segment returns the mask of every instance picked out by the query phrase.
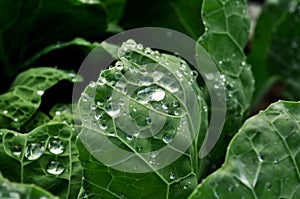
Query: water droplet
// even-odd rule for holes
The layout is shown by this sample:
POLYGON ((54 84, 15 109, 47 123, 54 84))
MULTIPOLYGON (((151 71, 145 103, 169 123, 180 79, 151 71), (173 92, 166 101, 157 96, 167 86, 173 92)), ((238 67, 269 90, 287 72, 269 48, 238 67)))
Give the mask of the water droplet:
POLYGON ((96 110, 97 108, 96 104, 91 104, 90 107, 91 110, 96 110))
POLYGON ((173 101, 172 104, 173 107, 175 108, 179 106, 179 103, 177 101, 173 101))
POLYGON ((187 65, 183 63, 180 65, 180 69, 184 71, 185 69, 186 71, 187 65))
POLYGON ((62 113, 59 111, 55 111, 55 115, 60 115, 62 113))
POLYGON ((125 44, 128 45, 126 46, 132 49, 136 48, 136 44, 137 45, 135 41, 132 39, 128 39, 130 40, 127 40, 125 44))
POLYGON ((94 88, 98 85, 94 82, 90 82, 89 85, 90 88, 94 88))
POLYGON ((102 123, 98 126, 103 130, 107 129, 107 125, 104 123, 102 123))
POLYGON ((241 63, 242 66, 245 66, 246 64, 245 60, 244 62, 243 60, 241 63))
POLYGON ((102 86, 107 82, 106 78, 102 77, 99 77, 98 82, 97 80, 97 84, 100 86, 102 86))
POLYGON ((162 107, 164 110, 168 110, 168 106, 165 102, 164 104, 163 102, 162 107))
POLYGON ((52 161, 48 164, 47 168, 47 172, 54 175, 59 175, 63 173, 65 169, 63 165, 60 163, 56 161, 52 161))
POLYGON ((259 162, 263 162, 264 160, 264 154, 259 154, 258 157, 259 162))
POLYGON ((48 147, 49 151, 53 154, 57 154, 55 155, 62 154, 64 151, 64 147, 61 140, 55 139, 57 140, 53 140, 49 142, 48 147))
POLYGON ((165 97, 165 93, 162 89, 152 86, 153 87, 148 87, 142 90, 138 91, 137 96, 142 98, 143 99, 147 101, 160 101, 164 99, 165 97))
POLYGON ((132 135, 128 135, 127 133, 126 138, 126 139, 130 141, 134 138, 133 137, 132 135))
POLYGON ((25 157, 29 160, 35 160, 42 156, 42 155, 44 151, 45 150, 43 146, 42 146, 38 143, 31 143, 28 145, 27 146, 25 150, 25 157))
POLYGON ((18 118, 14 118, 14 121, 17 122, 18 122, 19 119, 18 118))
POLYGON ((180 80, 184 79, 183 78, 183 74, 181 72, 177 71, 175 71, 175 73, 179 79, 180 80))
POLYGON ((265 184, 265 189, 268 191, 270 191, 272 187, 272 184, 268 182, 265 184))
POLYGON ((147 124, 151 124, 152 121, 151 118, 148 117, 145 119, 147 124))
POLYGON ((38 95, 42 96, 44 93, 44 91, 42 90, 38 90, 37 93, 38 95))
POLYGON ((83 93, 81 94, 81 98, 83 102, 87 102, 89 98, 89 96, 87 94, 83 93))
POLYGON ((165 134, 163 137, 163 142, 167 144, 171 142, 173 138, 172 135, 168 134, 165 134))
POLYGON ((205 75, 206 79, 211 80, 215 79, 214 78, 214 74, 212 73, 206 73, 205 75))
POLYGON ((133 133, 134 138, 135 137, 138 137, 140 134, 140 132, 137 132, 133 133))
POLYGON ((103 107, 104 101, 100 100, 99 100, 97 101, 97 105, 101 107, 102 105, 103 107))
POLYGON ((176 177, 174 173, 175 172, 171 172, 169 178, 172 180, 174 180, 176 177))
POLYGON ((217 62, 221 65, 223 64, 223 61, 221 61, 217 62))
POLYGON ((12 150, 12 154, 16 156, 20 156, 22 151, 22 147, 17 145, 16 145, 14 146, 13 146, 12 150))
POLYGON ((3 113, 4 114, 8 114, 8 110, 4 110, 3 113))
POLYGON ((274 159, 274 163, 277 164, 279 162, 278 159, 274 159))
POLYGON ((148 47, 146 48, 145 48, 144 52, 147 54, 153 55, 155 53, 148 47))
POLYGON ((121 70, 119 71, 123 70, 124 65, 123 64, 121 61, 117 61, 115 65, 117 70, 121 70))

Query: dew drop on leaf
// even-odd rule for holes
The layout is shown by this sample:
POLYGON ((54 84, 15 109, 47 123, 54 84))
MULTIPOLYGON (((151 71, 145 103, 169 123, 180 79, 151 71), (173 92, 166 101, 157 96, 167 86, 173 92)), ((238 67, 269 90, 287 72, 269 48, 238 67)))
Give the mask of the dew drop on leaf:
POLYGON ((165 134, 163 137, 163 142, 167 144, 171 142, 173 138, 172 137, 170 134, 165 134))
POLYGON ((176 176, 175 176, 174 172, 171 172, 169 178, 172 180, 174 180, 176 176))
POLYGON ((25 150, 25 157, 29 160, 35 160, 42 156, 42 155, 44 151, 45 150, 43 146, 42 146, 38 143, 32 143, 28 145, 25 150))
POLYGON ((60 163, 56 161, 52 161, 48 164, 47 168, 47 172, 50 174, 57 175, 59 175, 63 173, 65 169, 63 165, 60 163))
POLYGON ((4 110, 3 113, 4 114, 8 114, 8 110, 4 110))
POLYGON ((48 145, 48 148, 51 153, 54 154, 59 155, 57 154, 62 154, 64 151, 64 147, 61 140, 56 139, 51 141, 50 141, 48 145))
POLYGON ((130 141, 134 138, 133 137, 132 135, 128 135, 127 133, 126 138, 126 139, 130 141))
POLYGON ((37 93, 38 95, 42 96, 44 93, 44 91, 42 90, 38 90, 37 93))
POLYGON ((148 117, 145 119, 147 124, 151 124, 152 121, 151 118, 148 117))
POLYGON ((16 156, 20 156, 20 155, 22 151, 22 150, 21 146, 16 145, 14 146, 13 146, 12 150, 12 154, 16 156))

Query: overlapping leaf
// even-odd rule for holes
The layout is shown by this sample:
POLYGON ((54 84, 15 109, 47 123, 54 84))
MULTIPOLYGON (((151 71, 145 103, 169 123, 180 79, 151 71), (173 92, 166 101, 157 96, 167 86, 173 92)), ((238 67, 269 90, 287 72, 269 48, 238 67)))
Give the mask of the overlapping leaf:
MULTIPOLYGON (((247 41, 250 22, 247 12, 247 3, 245 0, 241 1, 231 0, 208 0, 203 2, 202 13, 205 30, 204 34, 199 39, 199 43, 204 47, 214 60, 225 80, 226 93, 227 99, 227 112, 226 121, 219 141, 213 151, 208 157, 211 163, 218 165, 222 162, 226 147, 231 136, 235 134, 242 123, 250 105, 254 88, 253 76, 250 67, 246 62, 246 57, 243 51, 247 41)), ((209 77, 213 79, 217 77, 209 77)))
POLYGON ((225 163, 222 167, 203 181, 190 197, 192 199, 211 199, 216 198, 220 199, 237 198, 257 199, 258 198, 288 198, 295 199, 300 197, 299 184, 300 180, 299 155, 300 125, 300 102, 293 102, 280 101, 271 105, 268 109, 249 119, 243 126, 230 144, 228 149, 225 163))
POLYGON ((13 83, 9 92, 2 94, 0 98, 0 128, 5 128, 15 130, 20 130, 23 125, 30 120, 30 119, 35 113, 41 103, 41 98, 45 91, 62 80, 67 80, 75 82, 81 79, 75 74, 53 68, 40 67, 31 69, 19 74, 16 79, 13 83))
POLYGON ((7 179, 3 178, 1 174, 0 175, 0 197, 4 199, 19 198, 38 198, 53 199, 57 199, 59 198, 52 195, 52 194, 41 188, 32 184, 27 184, 13 183, 8 181, 7 179))
POLYGON ((83 166, 84 174, 84 190, 82 194, 92 198, 98 197, 111 198, 151 198, 155 192, 155 198, 186 198, 195 187, 199 170, 197 152, 205 135, 207 127, 205 105, 201 91, 196 82, 196 71, 192 71, 184 61, 174 56, 162 55, 148 48, 144 48, 132 40, 128 40, 119 50, 119 61, 112 67, 101 72, 98 81, 90 84, 85 90, 79 102, 79 111, 83 125, 78 142, 79 158, 83 166))

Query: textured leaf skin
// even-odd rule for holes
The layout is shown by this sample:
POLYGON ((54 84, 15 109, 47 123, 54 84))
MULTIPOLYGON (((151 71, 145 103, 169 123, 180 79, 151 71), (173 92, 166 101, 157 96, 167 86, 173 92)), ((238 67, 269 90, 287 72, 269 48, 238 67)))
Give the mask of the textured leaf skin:
POLYGON ((105 32, 107 28, 107 16, 100 2, 96 2, 92 4, 79 0, 54 0, 50 1, 46 0, 41 0, 37 1, 33 0, 26 1, 22 0, 13 1, 7 0, 2 0, 0 3, 1 13, 0 24, 0 30, 1 34, 0 39, 0 64, 3 68, 3 71, 6 76, 10 76, 15 75, 20 68, 24 67, 23 63, 28 59, 45 47, 59 42, 68 41, 76 37, 82 37, 91 39, 97 37, 101 33, 105 32))
POLYGON ((35 199, 39 198, 50 199, 59 199, 59 198, 52 195, 52 194, 45 190, 37 186, 31 184, 27 184, 13 183, 8 181, 7 179, 3 178, 1 174, 0 175, 0 196, 2 199, 19 198, 26 198, 35 199))
POLYGON ((246 0, 239 1, 233 0, 224 1, 218 0, 205 0, 203 3, 202 10, 203 22, 205 27, 205 31, 198 41, 207 51, 211 55, 222 75, 224 75, 227 101, 227 114, 224 128, 217 144, 209 155, 208 158, 208 167, 212 167, 212 163, 219 166, 223 160, 226 148, 230 139, 238 130, 242 123, 250 105, 254 88, 254 80, 250 67, 246 62, 246 57, 243 51, 247 41, 250 22, 247 12, 247 4, 246 0))
MULTIPOLYGON (((124 67, 120 70, 117 66, 120 62, 115 66, 101 72, 100 77, 97 82, 91 83, 85 90, 79 101, 79 112, 83 123, 82 132, 80 133, 77 145, 79 152, 79 158, 82 164, 84 176, 83 185, 84 190, 81 194, 80 198, 138 198, 145 199, 154 197, 158 199, 169 198, 169 199, 186 198, 196 186, 199 173, 199 169, 197 153, 205 135, 207 124, 207 114, 204 110, 206 106, 201 92, 194 78, 191 85, 187 82, 191 79, 190 73, 191 71, 186 64, 186 71, 188 75, 183 75, 183 79, 181 83, 175 73, 176 70, 180 71, 180 66, 184 61, 174 56, 166 55, 162 55, 149 49, 145 50, 133 49, 121 56, 119 51, 119 58, 124 67), (123 172, 107 166, 94 157, 106 147, 98 142, 100 135, 104 135, 114 144, 121 149, 137 154, 151 152, 159 149, 165 146, 170 147, 171 145, 163 142, 163 137, 166 132, 171 132, 178 127, 183 115, 173 115, 173 110, 170 103, 175 101, 181 107, 189 107, 182 114, 184 113, 193 117, 192 124, 187 122, 184 128, 190 128, 193 124, 196 130, 184 132, 188 137, 195 135, 197 136, 191 147, 186 150, 176 161, 165 167, 155 171, 156 163, 140 158, 139 163, 131 167, 144 167, 151 168, 149 172, 141 173, 123 172), (150 110, 154 110, 155 114, 152 122, 163 115, 166 115, 166 122, 163 127, 156 135, 149 138, 132 137, 129 141, 126 135, 132 128, 136 124, 147 127, 148 125, 144 119, 149 116, 150 110), (124 109, 120 110, 120 114, 114 118, 108 110, 111 96, 113 92, 117 96, 113 96, 112 99, 124 100, 128 99, 129 107, 128 113, 124 112, 126 118, 131 118, 136 123, 131 125, 125 125, 126 132, 115 124, 122 116, 124 109), (153 87, 162 89, 166 95, 163 101, 170 109, 167 111, 162 109, 162 101, 158 100, 150 100, 144 104, 138 97, 139 93, 148 88, 153 88, 153 87), (141 80, 143 76, 149 78, 159 78, 155 71, 161 72, 168 81, 181 84, 179 90, 172 93, 172 88, 167 89, 167 86, 162 83, 152 81, 141 86, 141 80), (126 77, 128 86, 127 89, 134 86, 134 92, 130 94, 124 94, 120 86, 123 77, 126 77), (82 140, 90 140, 87 143, 83 144, 82 140), (105 120, 106 127, 101 126, 105 120), (193 103, 190 107, 185 105, 193 103), (192 96, 199 96, 195 98, 192 96)), ((117 156, 118 151, 114 151, 109 157, 113 156, 117 156)), ((181 142, 186 142, 188 138, 183 138, 181 142)), ((180 132, 174 131, 173 137, 180 132)), ((102 156, 108 156, 104 151, 102 156)), ((126 161, 121 159, 120 164, 126 161)), ((160 97, 154 94, 154 98, 160 97)), ((157 161, 154 156, 153 161, 157 161)))
POLYGON ((191 195, 189 199, 212 199, 216 198, 220 199, 237 198, 257 199, 260 198, 287 198, 296 199, 300 197, 299 180, 300 180, 299 155, 300 125, 300 102, 280 101, 269 106, 266 110, 247 120, 238 133, 231 142, 228 149, 225 163, 221 168, 206 178, 191 195))
POLYGON ((38 68, 33 68, 23 72, 19 74, 13 83, 9 92, 5 93, 0 96, 0 128, 5 128, 19 131, 24 124, 28 122, 35 113, 39 107, 41 103, 41 98, 45 91, 56 84, 62 80, 67 80, 73 82, 80 81, 80 78, 76 74, 68 72, 53 68, 43 67, 38 68))
POLYGON ((70 126, 65 124, 55 122, 57 123, 46 124, 38 127, 26 134, 20 134, 11 130, 1 129, 0 132, 0 155, 2 159, 0 163, 0 169, 3 175, 11 181, 23 183, 33 183, 46 189, 63 198, 76 198, 81 186, 81 167, 77 157, 77 150, 75 144, 76 133, 70 126), (38 144, 40 149, 43 148, 43 152, 41 156, 36 159, 29 159, 30 155, 26 155, 27 148, 32 144, 38 144), (47 171, 52 160, 60 163, 64 169, 61 174, 52 174, 47 171), (61 142, 64 151, 52 153, 50 149, 54 142, 61 142))

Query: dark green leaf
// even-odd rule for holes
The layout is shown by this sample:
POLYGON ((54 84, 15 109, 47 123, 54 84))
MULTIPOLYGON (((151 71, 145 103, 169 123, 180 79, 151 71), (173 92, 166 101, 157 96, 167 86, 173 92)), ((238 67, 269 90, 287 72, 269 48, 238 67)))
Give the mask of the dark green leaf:
MULTIPOLYGON (((286 85, 284 90, 284 94, 287 99, 292 100, 300 100, 300 83, 299 85, 300 79, 300 29, 297 27, 300 27, 300 0, 294 0, 288 2, 288 9, 285 10, 285 16, 281 17, 281 21, 272 34, 272 39, 268 56, 267 65, 268 70, 272 76, 279 76, 286 85)), ((283 9, 282 5, 280 8, 283 9)))
MULTIPOLYGON (((272 75, 270 73, 267 66, 267 62, 271 43, 272 43, 272 38, 273 36, 277 37, 275 32, 278 27, 280 23, 285 17, 287 13, 288 9, 288 3, 293 1, 289 1, 281 0, 277 1, 267 0, 264 5, 262 11, 255 28, 255 32, 251 47, 251 50, 248 59, 251 64, 256 84, 253 103, 255 106, 266 92, 279 78, 280 74, 272 75)), ((280 47, 287 46, 285 44, 280 47)), ((285 51, 280 50, 281 53, 285 51)))
POLYGON ((292 102, 280 101, 272 105, 266 110, 246 121, 246 122, 231 142, 228 149, 225 163, 222 167, 203 181, 189 198, 194 199, 200 199, 217 198, 221 199, 236 198, 258 199, 259 198, 265 199, 270 198, 287 198, 296 199, 300 197, 300 191, 299 187, 300 173, 299 143, 300 139, 300 102, 292 102))
POLYGON ((150 1, 128 0, 127 1, 124 17, 122 23, 122 27, 128 29, 142 27, 159 27, 168 28, 182 32, 187 34, 196 40, 200 36, 203 31, 203 26, 201 20, 201 10, 202 0, 168 0, 162 1, 158 0, 150 1))
POLYGON ((10 1, 12 0, 1 0, 0 5, 0 64, 3 68, 4 75, 13 75, 18 70, 24 66, 23 63, 28 59, 45 47, 58 42, 68 41, 76 37, 90 38, 90 39, 98 37, 102 33, 106 31, 107 27, 107 17, 101 3, 96 2, 92 3, 86 2, 79 0, 38 0, 40 1, 30 0, 26 1, 22 0, 10 1))
POLYGON ((102 197, 107 198, 152 198, 154 193, 157 199, 169 198, 176 199, 186 198, 195 187, 199 173, 199 166, 197 153, 206 133, 207 123, 207 114, 202 92, 196 82, 196 71, 192 71, 183 60, 175 56, 160 54, 148 48, 143 49, 132 40, 128 40, 119 50, 119 61, 115 63, 115 66, 102 71, 97 82, 92 82, 86 88, 79 101, 79 111, 83 126, 78 141, 79 158, 83 166, 84 174, 84 190, 82 194, 92 198, 102 197))
POLYGON ((1 172, 0 174, 0 198, 4 199, 21 198, 28 198, 33 199, 38 198, 43 199, 41 198, 50 199, 59 199, 59 198, 52 195, 52 194, 41 188, 32 184, 27 184, 13 183, 2 177, 1 172))

